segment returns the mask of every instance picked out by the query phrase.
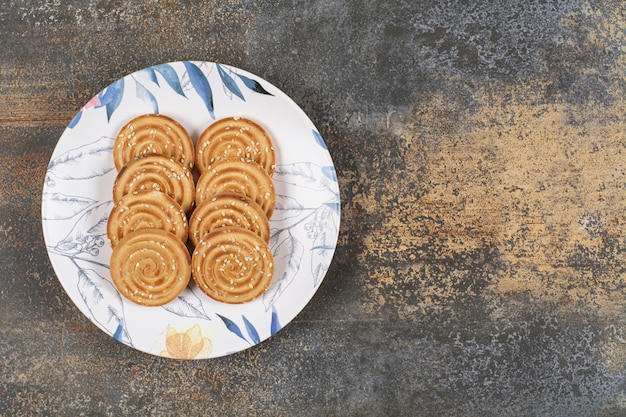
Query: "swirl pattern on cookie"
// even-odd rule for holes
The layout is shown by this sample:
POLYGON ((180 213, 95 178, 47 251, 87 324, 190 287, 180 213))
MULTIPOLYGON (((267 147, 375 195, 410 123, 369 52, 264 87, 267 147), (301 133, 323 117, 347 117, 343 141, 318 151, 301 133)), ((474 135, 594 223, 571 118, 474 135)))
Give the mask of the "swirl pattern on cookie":
POLYGON ((209 166, 199 178, 196 187, 196 203, 199 204, 204 201, 211 198, 216 194, 226 192, 233 192, 249 197, 262 207, 268 219, 271 217, 276 203, 276 197, 273 183, 271 178, 257 163, 240 160, 229 159, 227 160, 220 160, 209 166))
POLYGON ((223 159, 241 159, 258 163, 271 176, 275 169, 276 157, 272 141, 266 130, 256 123, 248 119, 239 117, 230 117, 218 120, 205 129, 198 139, 195 154, 196 162, 199 172, 203 172, 216 161, 223 159))
POLYGON ((235 193, 220 193, 199 204, 192 213, 189 222, 189 239, 195 247, 204 235, 216 229, 224 227, 241 227, 249 230, 257 234, 266 242, 268 242, 270 234, 269 222, 265 213, 261 207, 254 201, 248 197, 235 193))
POLYGON ((125 165, 118 174, 113 186, 113 201, 119 201, 124 195, 137 193, 150 190, 164 192, 178 202, 185 213, 190 212, 194 204, 195 188, 193 178, 189 169, 181 165, 173 159, 160 155, 149 155, 142 158, 134 160, 125 165))
POLYGON ((177 202, 165 193, 157 191, 145 191, 135 194, 128 194, 122 197, 114 206, 110 213, 107 223, 107 236, 113 248, 125 235, 132 231, 143 229, 160 229, 168 231, 177 236, 184 244, 188 239, 188 223, 185 213, 177 202))
POLYGON ((274 268, 273 256, 267 243, 255 233, 243 228, 219 228, 204 236, 195 249, 192 256, 192 277, 200 289, 207 295, 216 300, 228 303, 241 303, 249 301, 261 295, 268 287, 273 276, 274 268))
POLYGON ((113 249, 110 264, 110 272, 114 285, 124 297, 138 304, 149 306, 157 306, 165 304, 176 298, 188 285, 190 278, 190 256, 187 247, 172 233, 158 229, 142 229, 128 233, 113 249))
POLYGON ((188 132, 179 122, 165 115, 153 114, 146 114, 137 117, 128 122, 119 132, 114 144, 113 155, 116 168, 119 172, 128 162, 147 155, 156 154, 164 155, 173 159, 189 169, 193 169, 195 155, 193 142, 188 132))

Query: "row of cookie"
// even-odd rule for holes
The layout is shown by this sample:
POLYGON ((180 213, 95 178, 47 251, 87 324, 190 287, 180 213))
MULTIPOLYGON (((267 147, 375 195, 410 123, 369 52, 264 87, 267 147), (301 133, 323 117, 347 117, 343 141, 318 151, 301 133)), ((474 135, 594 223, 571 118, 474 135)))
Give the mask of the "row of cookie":
POLYGON ((239 117, 227 117, 210 124, 200 135, 195 146, 190 135, 182 125, 168 116, 155 114, 145 114, 132 119, 120 131, 116 138, 113 151, 115 167, 119 171, 131 161, 150 154, 160 154, 173 159, 191 171, 195 166, 200 174, 218 159, 240 159, 257 162, 271 177, 275 168, 276 157, 271 138, 260 125, 251 120, 239 117))
POLYGON ((201 174, 196 185, 196 207, 190 218, 190 240, 194 248, 192 258, 192 276, 199 288, 212 298, 229 303, 241 303, 256 298, 266 289, 273 275, 273 257, 268 245, 269 237, 269 220, 274 210, 276 198, 271 176, 275 168, 275 156, 272 141, 262 128, 246 119, 228 118, 213 123, 201 136, 196 147, 196 161, 201 174), (247 138, 258 138, 251 141, 247 138))
POLYGON ((155 306, 166 304, 178 296, 187 286, 191 277, 191 259, 186 244, 188 237, 187 213, 191 211, 194 203, 195 187, 191 171, 194 165, 194 151, 193 144, 186 130, 177 122, 169 117, 150 114, 138 117, 127 123, 117 136, 114 144, 113 157, 118 173, 112 189, 114 205, 107 221, 107 235, 113 249, 110 262, 110 272, 114 284, 122 295, 137 304, 155 306))
MULTIPOLYGON (((198 205, 190 217, 190 239, 194 247, 192 258, 192 275, 199 288, 212 298, 229 303, 241 303, 249 301, 261 295, 267 288, 273 276, 274 268, 273 256, 268 245, 270 232, 269 221, 275 207, 276 195, 271 176, 274 170, 273 163, 266 168, 249 158, 247 149, 243 154, 227 159, 212 162, 201 175, 196 186, 196 201, 198 205)), ((223 125, 231 130, 239 131, 245 126, 238 119, 223 125)), ((198 152, 214 151, 208 146, 198 152)))

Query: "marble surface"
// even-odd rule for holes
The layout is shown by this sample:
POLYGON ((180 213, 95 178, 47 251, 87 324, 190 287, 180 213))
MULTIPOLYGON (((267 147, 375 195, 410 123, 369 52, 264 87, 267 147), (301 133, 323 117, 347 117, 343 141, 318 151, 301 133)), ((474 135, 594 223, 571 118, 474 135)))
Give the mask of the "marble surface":
POLYGON ((626 415, 626 121, 626 9, 622 1, 461 2, 447 1, 160 1, 5 1, 0 9, 0 341, 0 415, 236 415, 613 416, 626 415), (178 60, 209 60, 233 65, 259 75, 290 95, 318 127, 334 159, 342 197, 342 221, 337 252, 321 289, 299 316, 274 337, 242 353, 205 361, 175 361, 135 352, 100 331, 69 301, 52 270, 42 238, 40 204, 45 171, 56 141, 79 108, 110 82, 146 66, 178 60))

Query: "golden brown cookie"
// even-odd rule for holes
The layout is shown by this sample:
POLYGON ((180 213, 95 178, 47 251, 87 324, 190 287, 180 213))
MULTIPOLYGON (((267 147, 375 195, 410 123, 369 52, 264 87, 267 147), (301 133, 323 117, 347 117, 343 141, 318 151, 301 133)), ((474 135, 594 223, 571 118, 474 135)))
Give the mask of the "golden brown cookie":
POLYGON ((119 172, 130 161, 147 155, 156 154, 164 155, 173 159, 189 169, 193 169, 195 155, 193 142, 187 131, 180 123, 168 116, 157 114, 146 114, 137 117, 128 122, 119 132, 114 143, 113 154, 115 166, 119 172))
POLYGON ((187 247, 172 233, 158 229, 141 229, 129 233, 117 244, 113 250, 110 262, 110 272, 114 285, 123 296, 138 304, 149 306, 159 306, 174 300, 186 287, 190 279, 190 256, 187 247))
POLYGON ((167 194, 179 203, 185 213, 190 212, 194 204, 195 188, 193 178, 189 169, 181 165, 173 159, 160 155, 150 155, 134 160, 125 165, 118 174, 113 186, 113 201, 119 201, 124 195, 148 191, 160 191, 167 194))
POLYGON ((216 229, 224 227, 231 227, 235 226, 245 228, 259 235, 264 241, 268 242, 270 234, 269 222, 265 213, 261 207, 254 201, 248 197, 235 193, 221 193, 213 196, 201 203, 197 205, 190 217, 189 224, 189 239, 195 247, 203 236, 216 229))
POLYGON ((271 176, 275 169, 276 157, 272 141, 266 130, 256 123, 248 119, 240 117, 229 117, 218 120, 205 129, 198 139, 195 152, 196 165, 200 173, 204 172, 208 166, 221 159, 241 159, 258 163, 271 176))
POLYGON ((127 194, 117 201, 110 213, 107 223, 107 236, 113 248, 120 240, 131 231, 143 229, 160 229, 168 231, 174 234, 184 243, 188 240, 188 223, 185 213, 177 202, 165 193, 157 191, 146 191, 135 194, 127 194))
POLYGON ((192 277, 200 289, 207 295, 216 300, 228 303, 241 303, 249 301, 261 295, 268 287, 273 276, 274 268, 273 256, 267 243, 256 234, 246 229, 245 228, 219 228, 204 236, 195 249, 192 256, 192 277))
POLYGON ((268 218, 271 218, 276 202, 276 197, 273 183, 271 178, 257 163, 240 160, 229 159, 227 160, 219 160, 210 165, 199 178, 196 187, 196 205, 210 198, 216 194, 226 192, 233 192, 249 197, 262 207, 268 218))

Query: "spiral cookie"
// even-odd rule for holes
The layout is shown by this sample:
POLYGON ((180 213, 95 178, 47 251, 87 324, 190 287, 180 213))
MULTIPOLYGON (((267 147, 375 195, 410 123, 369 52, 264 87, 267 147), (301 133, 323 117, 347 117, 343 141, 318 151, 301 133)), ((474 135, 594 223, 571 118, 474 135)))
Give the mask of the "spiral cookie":
POLYGON ((188 224, 186 216, 180 205, 173 199, 165 193, 157 191, 147 191, 134 194, 128 194, 122 197, 114 206, 110 213, 107 224, 107 235, 113 248, 122 238, 131 231, 143 229, 160 229, 168 231, 177 236, 183 243, 187 241, 188 235, 188 224))
POLYGON ((190 217, 189 224, 189 239, 195 247, 204 235, 218 228, 235 226, 245 228, 257 234, 266 242, 268 242, 270 233, 269 222, 264 211, 257 203, 246 196, 234 193, 220 193, 208 199, 197 206, 190 217))
POLYGON ((118 171, 129 162, 140 157, 152 154, 160 154, 171 158, 191 170, 194 165, 194 146, 191 138, 183 126, 175 120, 165 115, 153 114, 147 114, 137 117, 128 122, 121 130, 115 140, 113 154, 115 166, 118 171))
POLYGON ((149 306, 157 306, 165 304, 174 299, 186 288, 190 279, 190 257, 187 247, 172 233, 158 229, 141 229, 129 233, 117 244, 113 250, 110 262, 110 273, 115 286, 123 296, 138 304, 149 306))
POLYGON ((256 234, 246 229, 236 227, 217 229, 204 236, 193 252, 192 259, 192 277, 200 289, 207 295, 216 300, 231 303, 241 303, 249 301, 259 296, 267 289, 273 276, 274 269, 273 256, 266 242, 256 234))
POLYGON ((244 195, 250 198, 262 207, 266 214, 268 219, 271 217, 276 203, 276 197, 273 183, 271 178, 257 163, 240 160, 220 160, 207 167, 204 173, 200 175, 196 187, 196 202, 198 205, 216 194, 224 192, 232 192, 244 195))
POLYGON ((238 117, 231 117, 218 120, 205 129, 198 139, 195 152, 196 162, 199 172, 203 172, 216 161, 223 159, 242 159, 257 162, 271 176, 275 169, 276 157, 271 138, 261 126, 250 120, 238 117))
POLYGON ((178 202, 185 213, 189 213, 194 204, 195 188, 193 178, 189 170, 172 159, 161 155, 149 155, 142 158, 134 160, 125 165, 118 174, 113 186, 113 201, 118 201, 125 195, 151 190, 164 192, 178 202))

